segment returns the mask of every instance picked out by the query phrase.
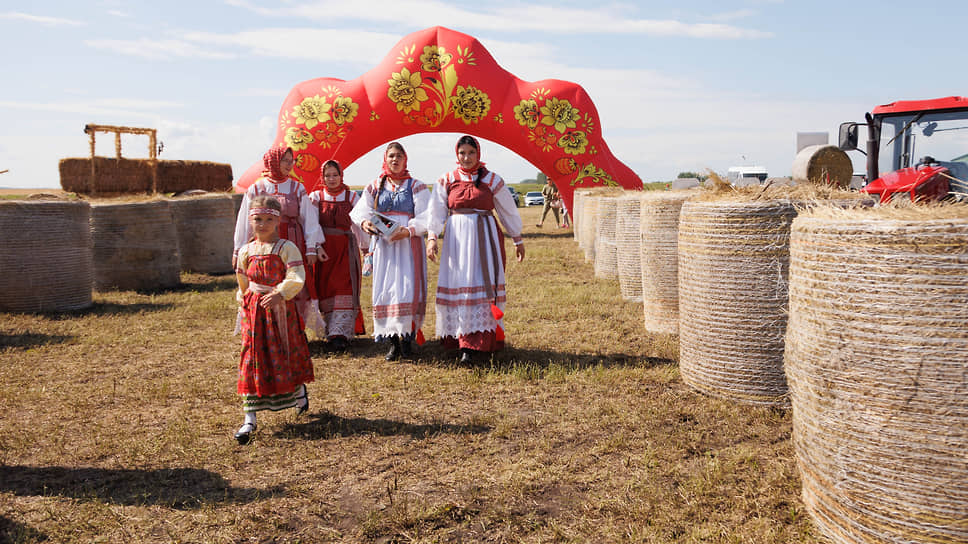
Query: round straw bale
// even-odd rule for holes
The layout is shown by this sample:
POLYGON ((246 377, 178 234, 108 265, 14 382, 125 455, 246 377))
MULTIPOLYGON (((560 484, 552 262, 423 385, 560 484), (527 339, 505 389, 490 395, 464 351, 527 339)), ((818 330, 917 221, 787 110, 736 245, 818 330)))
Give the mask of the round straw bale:
POLYGON ((242 201, 244 197, 244 193, 232 193, 231 196, 233 201, 234 211, 233 213, 236 217, 241 207, 242 201))
POLYGON ((75 201, 0 201, 0 232, 5 233, 4 247, 0 255, 0 311, 13 312, 54 312, 76 310, 91 306, 93 274, 91 247, 91 235, 89 225, 91 209, 87 202, 75 201))
POLYGON ((782 363, 786 317, 789 226, 797 211, 790 201, 690 200, 683 205, 679 223, 678 252, 680 371, 684 382, 696 389, 711 395, 756 404, 783 406, 788 405, 787 388, 782 363))
POLYGON ((811 145, 803 148, 795 157, 792 167, 792 177, 794 181, 801 183, 806 182, 834 186, 847 189, 853 174, 853 165, 847 154, 836 146, 830 145, 811 145))
POLYGON ((585 261, 594 263, 595 259, 595 247, 596 233, 600 203, 603 197, 589 194, 583 202, 583 212, 580 224, 580 235, 581 245, 584 251, 585 261))
POLYGON ((641 286, 645 329, 651 332, 678 334, 679 310, 678 279, 678 240, 680 212, 684 202, 695 192, 684 190, 680 191, 646 191, 640 198, 640 238, 641 286))
POLYGON ((585 200, 590 193, 588 190, 576 190, 573 195, 573 210, 571 210, 571 220, 574 239, 578 242, 579 248, 583 248, 583 243, 580 234, 580 224, 584 210, 584 204, 585 200))
POLYGON ((837 543, 968 543, 968 272, 968 207, 958 212, 934 207, 900 212, 887 209, 855 210, 819 209, 805 212, 792 224, 789 278, 790 315, 786 343, 785 367, 793 409, 793 443, 801 474, 803 499, 807 509, 824 533, 837 543))
POLYGON ((181 270, 210 274, 221 274, 233 271, 231 264, 236 214, 232 198, 225 194, 211 194, 196 197, 172 199, 170 205, 178 238, 181 270))
POLYGON ((96 203, 91 206, 91 234, 93 243, 94 273, 94 285, 97 290, 117 289, 128 290, 146 290, 171 287, 180 284, 180 269, 178 241, 169 203, 165 199, 139 202, 96 203))
POLYGON ((599 202, 599 212, 597 216, 597 224, 595 236, 595 251, 594 268, 595 276, 599 278, 614 279, 618 278, 617 261, 616 230, 617 196, 603 196, 599 202))
POLYGON ((640 204, 642 196, 642 191, 631 191, 617 198, 616 207, 616 263, 620 287, 623 299, 640 303, 642 299, 641 248, 640 221, 640 204))

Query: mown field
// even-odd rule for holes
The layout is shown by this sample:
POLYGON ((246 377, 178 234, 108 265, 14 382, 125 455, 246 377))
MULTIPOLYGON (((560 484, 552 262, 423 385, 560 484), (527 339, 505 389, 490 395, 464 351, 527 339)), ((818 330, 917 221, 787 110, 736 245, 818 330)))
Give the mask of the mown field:
POLYGON ((253 444, 242 447, 231 438, 242 417, 235 384, 239 339, 231 334, 234 317, 234 278, 184 275, 182 287, 167 291, 95 293, 95 306, 85 311, 52 315, 0 315, 0 542, 210 542, 214 543, 377 542, 677 542, 756 543, 823 542, 803 508, 792 443, 789 411, 740 405, 693 393, 679 379, 676 338, 645 333, 641 305, 622 300, 617 281, 596 279, 568 229, 535 228, 541 208, 520 208, 525 224, 527 260, 508 263, 509 297, 506 319, 510 348, 491 359, 463 367, 433 339, 433 310, 423 329, 429 340, 413 361, 387 363, 369 338, 358 338, 348 354, 330 355, 319 341, 311 342, 317 380, 309 386, 310 411, 299 417, 292 411, 261 415, 253 444))

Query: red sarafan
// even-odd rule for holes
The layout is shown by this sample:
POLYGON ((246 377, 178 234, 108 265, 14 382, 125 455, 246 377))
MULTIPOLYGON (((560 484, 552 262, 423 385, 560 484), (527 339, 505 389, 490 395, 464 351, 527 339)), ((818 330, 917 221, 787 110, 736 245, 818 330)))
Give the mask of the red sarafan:
MULTIPOLYGON (((612 154, 602 136, 600 117, 590 97, 579 84, 560 80, 523 81, 501 67, 475 37, 437 26, 405 36, 375 68, 351 81, 323 77, 298 83, 290 92, 279 111, 277 134, 273 145, 293 148, 296 164, 291 176, 303 182, 309 192, 317 188, 320 164, 331 157, 347 167, 357 159, 387 141, 418 133, 453 132, 470 134, 496 142, 511 150, 552 178, 570 209, 574 188, 608 186, 642 189, 641 178, 612 154)), ((242 191, 262 175, 261 161, 249 168, 239 179, 235 190, 242 191)))

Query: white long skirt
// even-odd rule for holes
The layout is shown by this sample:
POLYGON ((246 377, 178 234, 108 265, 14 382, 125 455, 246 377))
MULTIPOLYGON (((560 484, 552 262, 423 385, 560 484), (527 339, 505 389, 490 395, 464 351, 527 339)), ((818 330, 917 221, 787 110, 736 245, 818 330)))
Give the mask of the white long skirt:
POLYGON ((488 297, 484 274, 488 274, 496 291, 496 305, 503 312, 506 300, 504 268, 500 253, 501 241, 498 237, 496 219, 488 216, 484 231, 485 240, 481 239, 477 223, 479 216, 471 214, 453 214, 448 219, 443 240, 436 296, 436 335, 441 338, 449 336, 458 337, 476 332, 493 331, 499 326, 503 328, 503 320, 495 320, 491 310, 492 300, 488 297), (481 262, 481 243, 485 244, 485 263, 481 262), (497 255, 492 248, 498 248, 497 255))
POLYGON ((373 336, 379 341, 390 335, 410 335, 422 327, 426 311, 427 289, 427 280, 424 242, 422 237, 412 237, 390 243, 381 237, 376 242, 373 252, 372 299, 374 326, 373 336))

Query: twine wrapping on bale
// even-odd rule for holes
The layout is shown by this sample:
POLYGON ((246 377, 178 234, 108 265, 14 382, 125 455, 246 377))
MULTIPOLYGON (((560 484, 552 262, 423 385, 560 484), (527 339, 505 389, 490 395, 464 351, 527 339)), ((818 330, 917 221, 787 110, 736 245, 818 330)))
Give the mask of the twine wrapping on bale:
POLYGON ((684 202, 696 193, 684 191, 647 191, 641 196, 640 205, 639 227, 641 240, 640 249, 641 285, 645 330, 652 332, 678 334, 679 310, 678 279, 678 240, 680 211, 684 202))
POLYGON ((0 311, 13 312, 54 312, 76 310, 91 306, 93 273, 91 250, 91 235, 89 225, 91 209, 87 202, 73 201, 1 201, 0 206, 0 231, 6 234, 0 260, 0 311))
POLYGON ((792 165, 792 180, 799 183, 812 183, 829 185, 841 188, 847 188, 853 175, 853 167, 852 162, 847 154, 837 146, 829 145, 811 145, 803 148, 796 156, 792 165))
POLYGON ((641 191, 634 191, 617 198, 616 207, 616 264, 620 287, 623 299, 635 302, 642 302, 642 296, 640 213, 641 191))
POLYGON ((598 222, 599 204, 603 197, 590 194, 583 200, 583 211, 580 223, 580 234, 581 246, 584 251, 585 261, 594 263, 595 259, 595 248, 596 230, 598 222))
POLYGON ((231 196, 233 203, 233 209, 234 207, 233 215, 237 217, 244 197, 244 193, 232 193, 231 196))
POLYGON ((94 203, 91 208, 91 235, 93 244, 94 274, 94 289, 148 290, 171 287, 180 284, 180 265, 177 236, 169 204, 165 199, 139 202, 94 203))
POLYGON ((236 214, 232 197, 225 194, 215 194, 188 198, 171 199, 170 205, 177 234, 181 270, 209 274, 217 274, 228 273, 232 271, 231 261, 232 257, 236 214))
POLYGON ((617 220, 617 204, 618 198, 614 196, 603 196, 599 201, 599 208, 597 216, 597 224, 594 245, 595 249, 594 268, 595 276, 599 278, 614 279, 618 278, 617 259, 616 230, 617 220))
POLYGON ((576 190, 573 195, 573 210, 571 210, 571 219, 573 235, 574 239, 578 242, 578 247, 583 249, 583 242, 580 235, 580 224, 583 218, 582 215, 583 213, 585 200, 591 192, 587 190, 576 190))
POLYGON ((682 207, 679 225, 678 251, 680 364, 680 372, 685 383, 707 394, 749 403, 783 406, 788 404, 786 384, 782 366, 783 342, 786 325, 787 278, 789 226, 796 213, 791 201, 688 201, 682 207))
POLYGON ((785 364, 793 408, 793 442, 802 478, 804 504, 824 532, 836 543, 875 542, 968 543, 968 271, 968 207, 952 206, 899 210, 890 209, 852 210, 820 209, 807 212, 793 222, 790 253, 790 311, 785 364))

